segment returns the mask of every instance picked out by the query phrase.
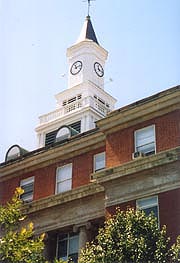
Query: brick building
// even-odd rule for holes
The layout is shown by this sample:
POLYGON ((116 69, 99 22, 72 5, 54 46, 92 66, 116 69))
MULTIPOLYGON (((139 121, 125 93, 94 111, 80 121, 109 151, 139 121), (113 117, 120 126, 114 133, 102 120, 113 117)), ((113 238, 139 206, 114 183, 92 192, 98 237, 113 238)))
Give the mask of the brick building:
POLYGON ((38 141, 38 149, 28 152, 18 145, 14 145, 7 151, 5 162, 0 164, 0 201, 3 205, 11 198, 16 187, 21 186, 25 191, 22 197, 24 201, 24 211, 34 223, 37 234, 46 232, 46 255, 49 260, 56 256, 63 258, 70 256, 77 261, 79 251, 84 245, 86 241, 92 240, 97 233, 98 227, 102 225, 107 214, 112 214, 117 206, 124 210, 129 206, 142 209, 147 213, 154 211, 160 226, 166 224, 168 233, 173 242, 180 231, 180 90, 180 86, 174 87, 116 110, 114 108, 116 100, 104 90, 104 67, 108 53, 98 42, 89 15, 85 21, 79 38, 75 44, 66 50, 69 67, 68 89, 56 95, 57 106, 55 110, 40 117, 40 123, 36 129, 38 141))

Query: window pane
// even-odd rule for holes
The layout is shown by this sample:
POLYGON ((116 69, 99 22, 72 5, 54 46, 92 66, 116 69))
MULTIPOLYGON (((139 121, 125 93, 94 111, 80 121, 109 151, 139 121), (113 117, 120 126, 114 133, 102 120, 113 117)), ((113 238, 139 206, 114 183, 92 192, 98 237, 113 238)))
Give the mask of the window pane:
POLYGON ((59 241, 58 246, 58 258, 62 258, 67 259, 67 241, 68 243, 67 239, 65 240, 59 241))
POLYGON ((142 152, 148 155, 148 154, 156 152, 155 151, 155 133, 154 126, 148 126, 150 127, 144 128, 135 132, 135 151, 137 151, 142 152))
POLYGON ((154 141, 154 127, 152 126, 149 127, 138 131, 137 132, 136 136, 137 140, 137 146, 145 144, 147 144, 154 141))
POLYGON ((76 234, 72 233, 70 234, 64 234, 59 236, 58 244, 57 249, 58 249, 57 254, 58 258, 60 258, 64 260, 71 259, 72 259, 73 263, 77 263, 78 262, 78 258, 79 240, 79 236, 76 234))
POLYGON ((70 180, 72 179, 61 182, 57 183, 57 193, 61 193, 66 191, 71 190, 72 186, 72 180, 70 180))
POLYGON ((94 169, 95 171, 105 168, 105 152, 98 154, 94 156, 94 169))
POLYGON ((152 212, 154 213, 154 215, 157 219, 159 222, 158 209, 158 197, 156 196, 152 197, 138 200, 136 202, 137 208, 139 208, 139 209, 144 211, 147 216, 152 212))
POLYGON ((66 127, 64 127, 60 129, 57 133, 56 137, 56 141, 59 141, 64 140, 68 138, 70 138, 71 134, 70 135, 70 130, 66 127))
POLYGON ((154 142, 141 146, 137 147, 137 151, 145 153, 150 153, 150 152, 154 153, 155 151, 155 143, 154 142))
POLYGON ((152 211, 154 215, 157 219, 158 217, 158 211, 157 206, 153 206, 155 207, 152 207, 144 209, 143 210, 147 216, 148 216, 152 211))
POLYGON ((33 190, 33 185, 35 184, 32 183, 27 184, 20 187, 24 190, 25 193, 31 193, 33 190))
POLYGON ((143 199, 137 200, 137 206, 140 208, 144 208, 153 206, 158 204, 158 201, 156 196, 154 197, 152 197, 143 199))
POLYGON ((78 253, 78 249, 79 245, 78 246, 79 242, 79 238, 77 234, 76 236, 71 237, 69 241, 69 253, 70 255, 76 253, 78 253))
POLYGON ((57 182, 58 182, 70 179, 72 176, 72 164, 67 164, 69 165, 66 165, 62 167, 58 168, 57 173, 58 173, 57 176, 57 182))
POLYGON ((21 180, 20 184, 21 188, 25 191, 24 192, 21 196, 21 199, 25 201, 32 201, 33 199, 33 195, 34 181, 34 177, 30 177, 32 178, 29 178, 21 180))
POLYGON ((24 193, 21 195, 21 199, 25 201, 29 201, 29 202, 33 200, 33 192, 29 193, 24 193))

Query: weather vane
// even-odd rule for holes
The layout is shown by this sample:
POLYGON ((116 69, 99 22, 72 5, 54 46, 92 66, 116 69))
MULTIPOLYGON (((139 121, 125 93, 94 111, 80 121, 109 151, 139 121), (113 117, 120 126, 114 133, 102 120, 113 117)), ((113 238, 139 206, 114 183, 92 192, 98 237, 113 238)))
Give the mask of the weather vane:
POLYGON ((94 0, 85 0, 82 2, 87 2, 88 4, 88 17, 90 12, 91 1, 96 1, 94 0))

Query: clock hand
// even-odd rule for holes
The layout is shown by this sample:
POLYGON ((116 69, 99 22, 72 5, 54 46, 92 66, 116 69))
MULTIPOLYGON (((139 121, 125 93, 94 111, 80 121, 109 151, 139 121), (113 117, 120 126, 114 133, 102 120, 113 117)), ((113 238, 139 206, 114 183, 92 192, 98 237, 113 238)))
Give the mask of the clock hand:
POLYGON ((102 67, 101 69, 100 65, 98 65, 98 69, 101 73, 102 71, 102 67))
POLYGON ((81 65, 75 65, 75 69, 77 69, 81 67, 81 65))

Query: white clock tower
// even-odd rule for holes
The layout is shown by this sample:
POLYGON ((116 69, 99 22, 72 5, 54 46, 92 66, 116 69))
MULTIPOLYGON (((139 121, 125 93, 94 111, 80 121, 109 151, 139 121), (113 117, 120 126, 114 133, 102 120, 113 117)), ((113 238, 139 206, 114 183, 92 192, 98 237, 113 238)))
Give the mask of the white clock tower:
POLYGON ((97 86, 103 89, 104 87, 104 69, 106 58, 107 60, 108 52, 99 45, 94 31, 91 23, 90 16, 87 16, 85 21, 79 38, 78 39, 76 44, 67 49, 67 55, 69 66, 69 76, 68 87, 70 88, 82 83, 89 81, 93 83, 97 86))
MULTIPOLYGON (((84 24, 77 42, 72 46, 67 49, 68 71, 68 88, 65 90, 55 95, 57 107, 54 111, 39 117, 40 122, 36 130, 38 138, 38 147, 41 147, 49 145, 59 141, 57 137, 60 133, 63 134, 64 129, 61 133, 60 129, 69 127, 74 133, 80 133, 95 128, 95 122, 100 119, 106 116, 108 112, 113 111, 116 100, 111 95, 104 91, 104 68, 108 53, 104 48, 99 45, 91 21, 89 14, 85 20, 84 24)), ((65 138, 71 135, 64 134, 61 138, 65 138)))

